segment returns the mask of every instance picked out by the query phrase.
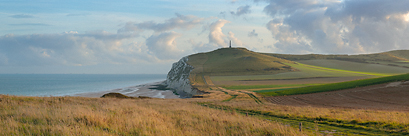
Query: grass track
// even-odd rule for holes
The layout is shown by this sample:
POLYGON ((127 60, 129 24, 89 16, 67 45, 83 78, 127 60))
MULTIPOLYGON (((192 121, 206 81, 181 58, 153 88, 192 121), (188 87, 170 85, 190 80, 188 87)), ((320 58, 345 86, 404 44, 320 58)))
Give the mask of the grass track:
POLYGON ((238 95, 231 95, 231 97, 227 99, 222 101, 222 102, 226 102, 231 101, 231 100, 236 98, 238 95))
POLYGON ((255 100, 256 103, 261 104, 263 103, 260 99, 251 93, 243 92, 239 91, 239 92, 244 93, 248 95, 254 100, 255 100))
POLYGON ((216 105, 204 102, 206 103, 196 103, 202 106, 205 106, 209 108, 218 109, 228 111, 235 111, 236 113, 245 114, 253 116, 257 116, 263 119, 266 119, 272 121, 281 122, 285 124, 288 124, 294 128, 298 128, 298 123, 302 122, 303 126, 303 131, 308 131, 316 134, 320 132, 324 133, 325 131, 336 130, 334 135, 409 135, 409 132, 407 131, 408 125, 404 126, 396 124, 387 123, 379 122, 359 122, 355 120, 349 121, 326 118, 321 117, 315 118, 304 117, 288 115, 276 115, 271 112, 253 110, 249 110, 238 108, 234 108, 227 106, 216 105), (315 130, 318 129, 318 132, 315 130))
POLYGON ((307 87, 290 89, 278 91, 267 92, 263 92, 259 93, 265 96, 281 96, 288 95, 305 94, 323 92, 340 90, 366 86, 385 83, 397 81, 402 81, 409 80, 409 74, 405 74, 401 75, 391 76, 386 77, 367 79, 359 80, 344 82, 338 83, 334 83, 322 85, 312 86, 307 87))

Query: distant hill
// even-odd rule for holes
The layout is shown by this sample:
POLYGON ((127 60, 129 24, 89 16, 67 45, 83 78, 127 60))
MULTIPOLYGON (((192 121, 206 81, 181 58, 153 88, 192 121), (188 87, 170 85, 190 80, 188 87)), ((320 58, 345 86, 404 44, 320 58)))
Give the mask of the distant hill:
POLYGON ((299 55, 283 54, 265 53, 262 54, 266 55, 276 57, 293 61, 305 60, 320 59, 331 59, 349 61, 364 63, 371 63, 390 62, 397 63, 401 62, 405 62, 409 61, 409 50, 395 50, 397 51, 392 51, 380 53, 370 54, 350 55, 327 55, 313 54, 299 55))
POLYGON ((195 73, 200 73, 208 75, 247 75, 270 74, 274 74, 284 72, 297 71, 297 69, 283 63, 295 63, 291 61, 259 53, 250 51, 244 48, 222 48, 210 52, 204 53, 200 53, 188 56, 188 61, 187 63, 195 68, 192 72, 195 73))

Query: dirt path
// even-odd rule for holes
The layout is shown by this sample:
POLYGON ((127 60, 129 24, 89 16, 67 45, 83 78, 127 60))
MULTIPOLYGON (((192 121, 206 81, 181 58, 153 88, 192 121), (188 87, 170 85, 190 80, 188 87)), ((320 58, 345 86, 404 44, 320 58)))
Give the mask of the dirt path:
POLYGON ((278 104, 285 105, 304 106, 311 105, 309 106, 326 107, 355 108, 362 109, 390 110, 409 111, 409 81, 405 82, 398 82, 376 85, 344 90, 328 92, 310 94, 298 95, 287 96, 271 97, 266 97, 265 99, 273 103, 278 104))

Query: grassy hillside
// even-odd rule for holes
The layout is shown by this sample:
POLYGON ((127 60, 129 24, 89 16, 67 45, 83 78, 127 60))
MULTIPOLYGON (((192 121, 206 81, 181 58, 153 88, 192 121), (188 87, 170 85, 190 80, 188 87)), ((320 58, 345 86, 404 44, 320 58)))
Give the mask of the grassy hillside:
POLYGON ((400 60, 401 61, 409 61, 409 50, 394 50, 396 51, 391 51, 383 53, 388 55, 389 55, 389 56, 400 60))
POLYGON ((272 74, 284 72, 295 71, 295 69, 283 63, 294 63, 290 61, 258 53, 250 51, 244 48, 222 48, 211 52, 203 53, 196 54, 189 56, 188 64, 195 67, 194 73, 202 73, 208 75, 247 75, 268 74, 272 74))
POLYGON ((409 68, 409 50, 395 50, 397 51, 392 51, 380 53, 370 54, 348 55, 327 55, 313 54, 299 55, 283 54, 279 54, 263 53, 263 54, 280 58, 294 61, 307 60, 326 59, 339 60, 356 62, 363 63, 383 64, 385 65, 398 66, 405 67, 409 68), (408 63, 402 65, 401 63, 408 63))

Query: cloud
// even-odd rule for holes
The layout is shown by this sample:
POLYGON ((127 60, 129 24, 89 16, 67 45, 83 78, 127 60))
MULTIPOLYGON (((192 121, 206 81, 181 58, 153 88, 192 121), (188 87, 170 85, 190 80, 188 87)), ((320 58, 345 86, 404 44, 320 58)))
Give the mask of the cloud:
MULTIPOLYGON (((209 51, 222 47, 227 47, 227 44, 228 40, 226 35, 222 32, 222 28, 226 23, 230 23, 230 21, 221 19, 218 20, 212 23, 208 26, 203 26, 204 30, 209 30, 209 36, 208 34, 209 42, 207 43, 203 43, 201 42, 197 43, 192 39, 188 40, 188 41, 193 47, 193 51, 198 52, 209 51)), ((234 33, 233 36, 234 38, 234 33)))
POLYGON ((140 32, 146 30, 152 30, 156 32, 162 32, 171 30, 176 29, 190 29, 202 23, 204 19, 191 15, 186 15, 176 14, 176 17, 171 18, 167 20, 163 23, 159 23, 152 21, 148 21, 140 23, 129 22, 125 24, 125 26, 118 30, 118 33, 129 33, 140 32))
POLYGON ((273 19, 267 25, 277 43, 273 45, 282 52, 301 53, 311 52, 324 53, 362 53, 377 52, 398 49, 409 49, 406 43, 409 42, 408 29, 409 21, 405 18, 409 13, 409 1, 403 0, 392 1, 376 0, 363 0, 357 1, 347 0, 343 1, 329 0, 325 1, 311 0, 265 0, 269 3, 263 10, 273 19))
POLYGON ((10 17, 19 19, 24 18, 34 18, 34 16, 33 15, 21 14, 15 14, 17 15, 8 16, 10 17))
POLYGON ((230 23, 230 21, 225 20, 221 19, 211 24, 209 28, 210 29, 209 38, 209 43, 218 45, 219 47, 224 46, 226 46, 226 42, 224 38, 226 37, 225 33, 224 35, 221 28, 227 23, 230 23))
POLYGON ((250 13, 251 12, 250 7, 251 6, 247 5, 245 6, 241 6, 237 8, 236 12, 232 11, 230 13, 235 16, 239 16, 250 13))
POLYGON ((175 41, 176 38, 181 36, 181 34, 174 32, 164 32, 164 33, 153 35, 146 40, 146 44, 149 50, 150 51, 156 56, 160 59, 166 60, 171 59, 177 59, 183 51, 177 48, 175 41))
POLYGON ((350 17, 356 21, 358 21, 363 18, 370 18, 376 20, 385 20, 387 16, 394 14, 407 14, 409 9, 408 7, 409 5, 409 1, 405 0, 384 1, 385 0, 361 0, 357 1, 351 0, 347 0, 340 3, 335 3, 328 6, 328 8, 325 13, 326 15, 330 16, 333 21, 338 21, 342 19, 342 18, 346 18, 350 17))
MULTIPOLYGON (((255 32, 255 29, 253 29, 253 31, 248 32, 248 37, 252 38, 253 37, 257 38, 259 34, 255 32)), ((260 38, 259 38, 256 40, 260 43, 263 43, 264 41, 264 39, 260 38)))
POLYGON ((11 26, 52 26, 52 25, 41 23, 23 23, 19 24, 8 24, 11 26))
POLYGON ((259 34, 255 32, 255 29, 252 29, 254 30, 248 33, 248 37, 257 37, 258 35, 259 34))
MULTIPOLYGON (((85 66, 105 64, 126 64, 145 63, 166 62, 176 60, 180 58, 184 50, 178 48, 176 41, 182 34, 170 31, 176 29, 189 29, 201 23, 203 19, 193 16, 187 16, 176 14, 176 17, 171 18, 161 23, 150 22, 136 23, 129 22, 115 33, 104 31, 88 31, 84 33, 79 33, 75 31, 71 31, 57 34, 39 34, 17 35, 9 34, 0 37, 0 65, 15 66, 48 66, 52 65, 63 66, 85 66), (145 30, 152 30, 155 32, 145 39, 138 36, 145 30)), ((211 30, 216 32, 212 34, 213 40, 211 41, 217 42, 218 27, 222 26, 211 26, 211 30)), ((38 24, 15 24, 18 25, 40 25, 38 24)), ((226 37, 219 30, 222 35, 218 35, 226 37)))
POLYGON ((239 38, 236 38, 234 33, 230 31, 228 34, 228 37, 231 41, 232 39, 232 46, 235 47, 239 47, 243 46, 242 42, 241 41, 241 40, 237 39, 239 38))
POLYGON ((81 66, 101 64, 119 64, 143 62, 156 61, 157 59, 154 55, 148 54, 149 50, 143 43, 131 42, 127 41, 131 37, 119 36, 117 34, 100 31, 94 31, 96 32, 82 34, 78 34, 74 32, 70 32, 58 34, 42 34, 20 35, 11 35, 13 34, 5 35, 0 37, 0 65, 17 66, 41 66, 56 65, 77 66, 81 66))

